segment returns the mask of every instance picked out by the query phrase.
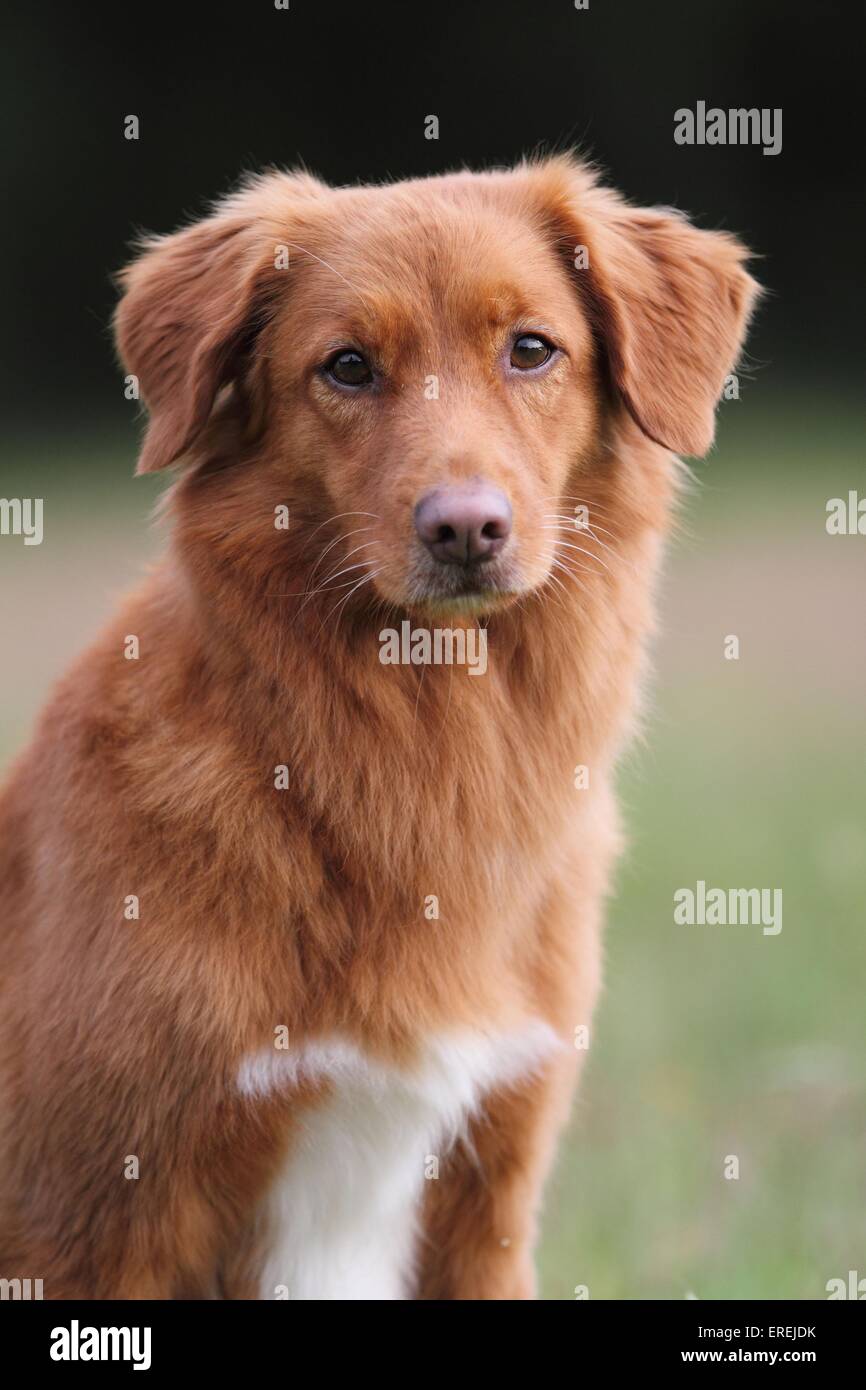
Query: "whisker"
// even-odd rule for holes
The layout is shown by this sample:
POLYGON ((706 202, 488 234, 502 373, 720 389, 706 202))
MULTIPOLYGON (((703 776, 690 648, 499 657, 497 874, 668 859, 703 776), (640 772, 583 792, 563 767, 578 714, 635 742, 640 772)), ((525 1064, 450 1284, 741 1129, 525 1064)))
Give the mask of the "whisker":
MULTIPOLYGON (((330 618, 337 612, 341 616, 344 607, 353 594, 366 584, 376 578, 382 571, 382 566, 379 569, 368 573, 358 580, 350 590, 326 616, 323 620, 318 629, 318 633, 321 633, 330 618)), ((339 623, 339 615, 335 625, 339 623)))
POLYGON ((545 520, 560 521, 571 529, 581 531, 599 530, 615 539, 620 539, 617 535, 609 529, 594 522, 588 523, 579 523, 575 517, 560 513, 544 514, 545 520))
POLYGON ((310 580, 315 573, 327 553, 342 540, 347 540, 355 534, 367 532, 375 528, 364 527, 362 528, 355 528, 351 531, 347 533, 339 535, 330 541, 326 547, 324 548, 310 573, 310 580))
MULTIPOLYGON (((374 541, 359 544, 347 553, 342 559, 346 560, 350 559, 351 555, 365 549, 380 543, 377 537, 374 541)), ((322 582, 326 584, 343 573, 347 572, 347 569, 341 569, 326 576, 322 582)), ((350 566, 347 568, 352 568, 355 566, 350 566)))
MULTIPOLYGON (((597 575, 599 572, 591 567, 583 566, 575 561, 570 561, 576 572, 584 573, 590 575, 597 575)), ((554 557, 565 563, 569 557, 564 557, 557 550, 554 557)))
POLYGON ((589 537, 619 563, 627 565, 630 569, 634 569, 632 562, 625 560, 620 551, 601 540, 595 533, 594 528, 587 526, 574 528, 570 525, 560 524, 543 525, 540 529, 546 529, 562 531, 569 535, 573 535, 575 531, 589 537))
MULTIPOLYGON (((328 592, 347 587, 355 581, 349 580, 343 583, 331 585, 322 584, 311 591, 306 589, 299 591, 269 591, 268 597, 278 597, 282 598, 289 597, 303 598, 308 600, 323 592, 328 592)), ((363 562, 348 568, 352 569, 363 568, 363 562)))
POLYGON ((413 737, 417 726, 418 715, 421 690, 426 670, 426 665, 422 665, 420 677, 418 683, 414 708, 413 721, 413 737))
MULTIPOLYGON (((307 595, 304 602, 298 611, 302 613, 307 604, 316 596, 322 593, 330 592, 349 587, 354 584, 357 576, 354 575, 349 579, 337 584, 333 584, 325 582, 307 595)), ((366 560, 347 567, 330 577, 337 578, 343 574, 347 574, 354 570, 364 569, 366 565, 366 560)))
POLYGON ((567 595, 567 592, 563 583, 551 572, 547 577, 547 581, 548 581, 556 585, 563 593, 567 595))
MULTIPOLYGON (((589 524, 577 526, 563 522, 549 522, 544 525, 549 529, 556 529, 570 535, 586 535, 595 540, 599 545, 608 550, 613 554, 619 553, 616 549, 600 539, 595 527, 589 524)), ((608 531, 604 531, 608 535, 613 535, 608 531)), ((614 540, 619 540, 619 537, 613 537, 614 540)), ((604 528, 597 528, 603 531, 604 528)))
POLYGON ((346 517, 358 516, 367 517, 381 521, 381 517, 377 514, 361 511, 347 511, 327 518, 317 525, 309 534, 307 538, 307 546, 312 538, 323 527, 333 522, 346 517))
POLYGON ((610 508, 594 499, 592 499, 575 494, 554 494, 542 497, 542 501, 551 501, 560 503, 568 501, 587 506, 601 512, 610 512, 610 508))
MULTIPOLYGON (((589 592, 577 577, 576 573, 567 565, 558 559, 554 558, 552 562, 553 567, 563 572, 572 579, 575 583, 585 594, 589 592)), ((549 577, 553 578, 552 573, 549 577)))
POLYGON ((580 553, 593 560, 604 568, 609 574, 613 574, 610 568, 599 556, 588 550, 571 542, 559 539, 556 544, 580 553))

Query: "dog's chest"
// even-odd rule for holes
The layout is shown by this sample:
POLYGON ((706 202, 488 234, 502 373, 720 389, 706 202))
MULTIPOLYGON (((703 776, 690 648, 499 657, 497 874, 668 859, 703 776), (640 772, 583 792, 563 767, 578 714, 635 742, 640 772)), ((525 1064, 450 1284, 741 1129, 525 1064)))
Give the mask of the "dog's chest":
POLYGON ((326 1094, 314 1104, 300 1107, 291 1147, 266 1203, 266 1257, 260 1281, 260 1298, 397 1300, 411 1296, 419 1212, 426 1181, 447 1181, 447 1150, 490 1093, 532 1075, 560 1044, 548 1024, 532 1019, 511 1032, 491 1033, 468 1030, 430 1038, 411 1067, 399 1068, 373 1059, 348 1042, 334 1038, 291 1052, 269 1050, 244 1059, 237 1084, 250 1103, 281 1090, 288 1093, 301 1082, 327 1082, 326 1094))

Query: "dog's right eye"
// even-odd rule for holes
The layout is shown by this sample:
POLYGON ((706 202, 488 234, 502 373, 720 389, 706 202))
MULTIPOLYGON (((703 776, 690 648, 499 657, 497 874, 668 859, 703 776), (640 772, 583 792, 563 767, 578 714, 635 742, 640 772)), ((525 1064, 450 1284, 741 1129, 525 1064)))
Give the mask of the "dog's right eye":
POLYGON ((373 373, 363 356, 355 350, 343 350, 331 358, 326 367, 326 374, 342 385, 359 387, 370 384, 373 380, 373 373))

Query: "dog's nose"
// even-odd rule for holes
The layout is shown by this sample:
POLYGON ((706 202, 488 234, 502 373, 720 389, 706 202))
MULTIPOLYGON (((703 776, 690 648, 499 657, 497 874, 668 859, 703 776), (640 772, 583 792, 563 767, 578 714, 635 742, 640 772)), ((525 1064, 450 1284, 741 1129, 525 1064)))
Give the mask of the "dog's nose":
POLYGON ((449 486, 434 490, 421 498, 414 510, 415 527, 419 538, 438 561, 448 564, 482 563, 491 559, 503 548, 511 531, 512 511, 507 496, 497 487, 484 483, 463 486, 449 486))

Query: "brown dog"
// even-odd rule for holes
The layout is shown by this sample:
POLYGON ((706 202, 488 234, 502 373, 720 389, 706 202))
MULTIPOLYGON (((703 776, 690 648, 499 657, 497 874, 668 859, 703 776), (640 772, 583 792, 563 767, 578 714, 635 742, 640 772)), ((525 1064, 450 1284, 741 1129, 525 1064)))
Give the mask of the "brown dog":
POLYGON ((139 376, 150 419, 139 470, 182 466, 167 503, 174 523, 168 555, 59 687, 0 801, 0 918, 3 972, 0 1275, 43 1278, 46 1297, 524 1298, 533 1295, 534 1216, 576 1073, 575 1030, 589 1023, 599 979, 600 913, 617 840, 611 770, 630 728, 655 572, 682 454, 703 455, 713 439, 715 401, 737 355, 756 292, 738 243, 666 211, 633 209, 567 157, 507 170, 333 191, 308 175, 265 174, 190 228, 149 243, 125 274, 116 334, 126 370, 139 376))

